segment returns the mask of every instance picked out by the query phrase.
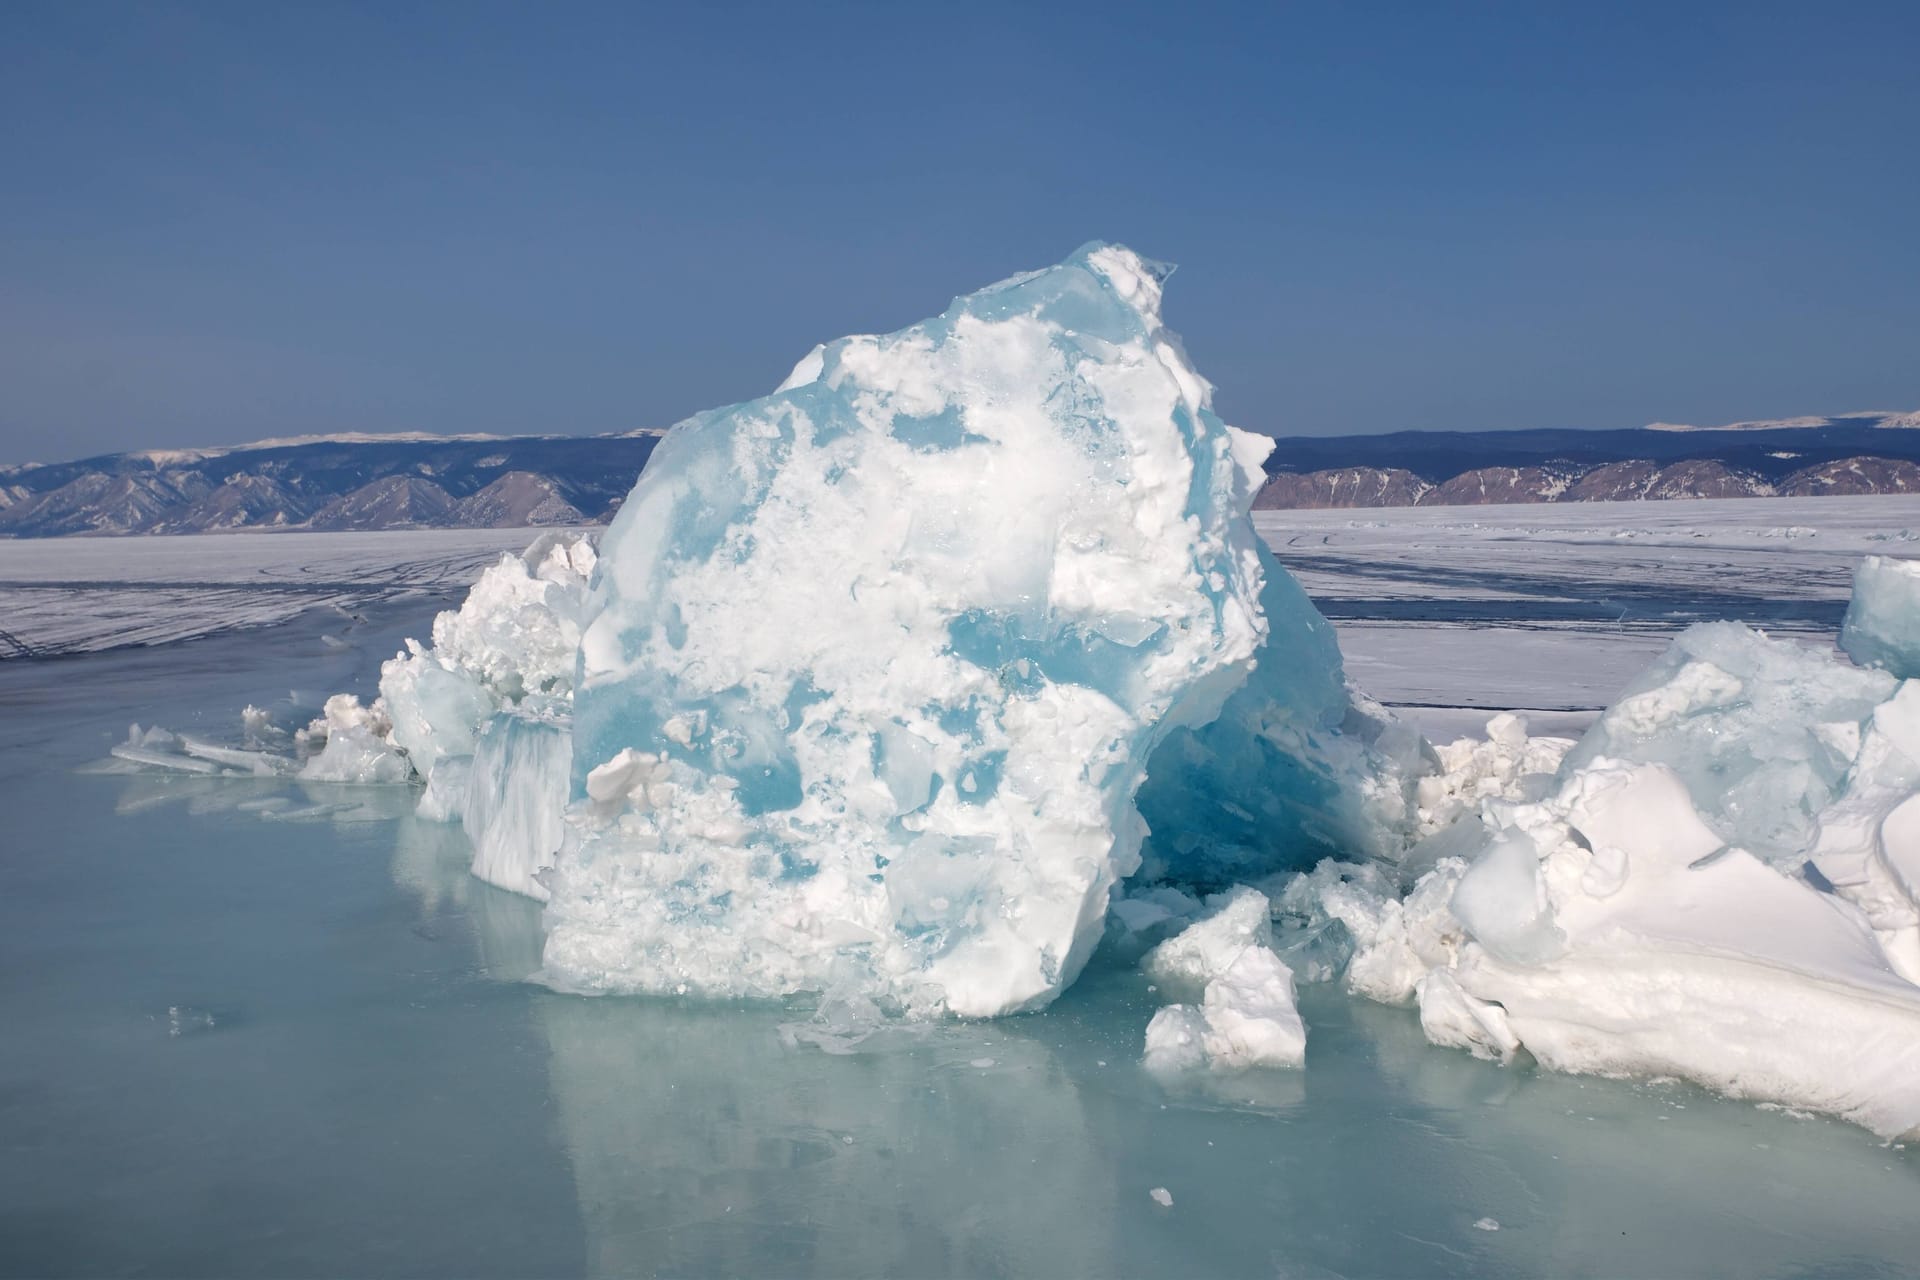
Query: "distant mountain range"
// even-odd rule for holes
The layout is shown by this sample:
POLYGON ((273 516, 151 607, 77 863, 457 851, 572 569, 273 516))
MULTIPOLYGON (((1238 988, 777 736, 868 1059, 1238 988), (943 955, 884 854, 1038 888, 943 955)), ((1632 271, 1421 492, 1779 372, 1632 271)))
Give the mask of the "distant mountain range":
MULTIPOLYGON (((271 440, 224 448, 140 451, 64 463, 0 466, 0 536, 162 534, 241 530, 348 530, 556 525, 605 522, 618 508, 663 432, 646 430, 608 437, 534 436, 335 435, 271 440)), ((1668 424, 1625 430, 1536 430, 1485 432, 1406 432, 1368 436, 1282 438, 1268 464, 1269 479, 1254 505, 1263 508, 1363 507, 1835 494, 1920 493, 1920 413, 1855 413, 1826 418, 1795 418, 1706 428, 1668 424)))
POLYGON ((556 525, 604 522, 623 500, 663 433, 644 431, 597 437, 529 436, 336 435, 276 440, 216 449, 142 451, 58 464, 0 467, 0 536, 37 537, 70 535, 165 534, 242 530, 349 530, 556 525))
POLYGON ((1386 435, 1281 439, 1268 465, 1269 478, 1254 506, 1267 509, 1461 505, 1859 494, 1920 494, 1920 412, 1863 412, 1822 418, 1806 417, 1703 427, 1661 423, 1638 429, 1474 432, 1405 432, 1386 435))

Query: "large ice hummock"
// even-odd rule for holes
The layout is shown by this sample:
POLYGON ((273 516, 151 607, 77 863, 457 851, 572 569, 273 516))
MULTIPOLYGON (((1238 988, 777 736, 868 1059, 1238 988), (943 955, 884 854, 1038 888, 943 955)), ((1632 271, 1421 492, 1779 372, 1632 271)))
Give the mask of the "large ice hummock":
POLYGON ((545 962, 550 979, 579 988, 754 996, 850 987, 903 1009, 989 1015, 1042 1005, 1073 980, 1099 936, 1111 889, 1140 866, 1151 828, 1154 874, 1205 883, 1306 865, 1326 852, 1373 852, 1401 841, 1419 751, 1349 699, 1331 630, 1261 546, 1246 515, 1271 442, 1226 426, 1209 410, 1210 390, 1159 318, 1166 269, 1117 246, 1093 244, 1061 263, 960 298, 941 316, 885 337, 848 337, 815 349, 772 396, 688 419, 666 436, 605 538, 580 651, 573 758, 575 826, 552 874, 545 962))

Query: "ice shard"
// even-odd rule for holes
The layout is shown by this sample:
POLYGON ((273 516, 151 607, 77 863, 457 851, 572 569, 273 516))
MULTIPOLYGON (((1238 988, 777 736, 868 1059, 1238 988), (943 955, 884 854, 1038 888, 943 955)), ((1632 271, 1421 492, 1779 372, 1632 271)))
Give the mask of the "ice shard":
POLYGON ((1868 555, 1856 569, 1849 607, 1844 619, 1840 641, 1841 647, 1860 665, 1882 668, 1901 678, 1920 677, 1920 561, 1868 555))

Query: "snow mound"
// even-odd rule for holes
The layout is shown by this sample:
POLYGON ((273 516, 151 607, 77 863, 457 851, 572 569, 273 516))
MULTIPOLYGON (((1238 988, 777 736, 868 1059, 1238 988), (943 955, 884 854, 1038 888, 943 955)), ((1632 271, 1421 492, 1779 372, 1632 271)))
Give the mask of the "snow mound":
POLYGON ((550 981, 578 989, 759 997, 834 987, 866 991, 899 1008, 986 1016, 1043 1005, 1074 979, 1100 935, 1111 890, 1149 857, 1161 878, 1212 883, 1309 864, 1335 848, 1394 849, 1410 830, 1413 781, 1427 764, 1416 739, 1348 696, 1332 631, 1261 545, 1246 514, 1271 442, 1225 426, 1209 409, 1211 391, 1159 318, 1166 269, 1117 246, 1090 245, 1060 265, 958 299, 942 316, 885 337, 848 337, 814 350, 773 396, 692 418, 671 430, 606 535, 581 650, 573 761, 577 822, 553 872, 545 961, 550 981))

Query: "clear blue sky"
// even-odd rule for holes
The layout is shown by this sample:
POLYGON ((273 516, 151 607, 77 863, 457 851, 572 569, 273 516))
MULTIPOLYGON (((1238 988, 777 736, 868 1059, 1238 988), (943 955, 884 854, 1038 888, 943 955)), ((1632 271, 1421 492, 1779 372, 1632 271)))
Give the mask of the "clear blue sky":
POLYGON ((599 432, 654 425, 768 391, 816 340, 910 324, 960 293, 1104 237, 1182 264, 1168 308, 1230 421, 1278 434, 1707 421, 1920 404, 1920 3, 1852 4, 688 5, 11 3, 0 23, 0 461, 330 430, 599 432))

